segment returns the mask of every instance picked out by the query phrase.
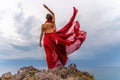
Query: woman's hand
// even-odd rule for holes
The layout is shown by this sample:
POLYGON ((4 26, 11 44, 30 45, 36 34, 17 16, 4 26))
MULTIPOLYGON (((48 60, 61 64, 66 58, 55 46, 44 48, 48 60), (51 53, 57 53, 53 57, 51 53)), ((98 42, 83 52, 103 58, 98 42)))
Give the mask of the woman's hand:
POLYGON ((46 8, 49 8, 44 4, 42 5, 46 8))
POLYGON ((40 47, 42 47, 41 41, 39 44, 40 47))
POLYGON ((53 16, 54 14, 53 12, 47 5, 43 4, 44 8, 46 8, 53 16))

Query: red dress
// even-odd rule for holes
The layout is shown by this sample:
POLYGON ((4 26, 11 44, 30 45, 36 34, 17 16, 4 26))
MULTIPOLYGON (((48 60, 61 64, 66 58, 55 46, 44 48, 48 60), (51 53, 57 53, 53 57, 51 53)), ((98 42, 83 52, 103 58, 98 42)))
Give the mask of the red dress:
POLYGON ((65 65, 68 59, 68 55, 75 51, 75 50, 79 49, 81 45, 85 39, 86 35, 86 32, 85 31, 81 31, 80 29, 80 25, 78 21, 74 21, 74 19, 78 11, 75 7, 73 7, 74 11, 72 16, 69 22, 61 29, 52 33, 45 33, 44 36, 44 47, 46 54, 46 59, 48 66, 49 70, 50 69, 57 67, 61 65, 65 65))

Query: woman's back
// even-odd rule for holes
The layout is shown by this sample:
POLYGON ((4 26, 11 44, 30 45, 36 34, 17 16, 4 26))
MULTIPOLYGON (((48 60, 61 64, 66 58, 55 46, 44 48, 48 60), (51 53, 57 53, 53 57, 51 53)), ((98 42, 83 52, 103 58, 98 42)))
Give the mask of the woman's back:
POLYGON ((49 22, 47 22, 42 25, 42 29, 44 33, 52 33, 54 31, 54 27, 53 23, 49 22))

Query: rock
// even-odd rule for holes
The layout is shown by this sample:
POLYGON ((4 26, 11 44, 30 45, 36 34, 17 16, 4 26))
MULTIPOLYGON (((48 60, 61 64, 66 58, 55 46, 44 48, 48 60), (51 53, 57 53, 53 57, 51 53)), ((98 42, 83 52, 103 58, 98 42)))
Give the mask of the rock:
POLYGON ((87 72, 83 72, 77 69, 77 66, 74 64, 69 64, 71 65, 67 67, 61 66, 57 67, 57 68, 45 70, 46 69, 39 70, 31 66, 27 67, 20 68, 20 69, 17 73, 13 75, 9 72, 2 75, 2 77, 0 77, 0 80, 94 80, 94 77, 87 72))
POLYGON ((20 69, 17 73, 17 75, 16 73, 12 79, 19 80, 31 80, 32 77, 33 79, 34 80, 34 77, 33 77, 35 73, 39 71, 40 70, 38 70, 31 66, 27 67, 24 67, 20 69))
POLYGON ((72 68, 76 69, 77 68, 75 64, 73 63, 69 65, 68 68, 72 69, 72 68))
POLYGON ((2 75, 2 79, 0 80, 11 80, 12 76, 11 72, 7 72, 9 73, 5 73, 2 75))

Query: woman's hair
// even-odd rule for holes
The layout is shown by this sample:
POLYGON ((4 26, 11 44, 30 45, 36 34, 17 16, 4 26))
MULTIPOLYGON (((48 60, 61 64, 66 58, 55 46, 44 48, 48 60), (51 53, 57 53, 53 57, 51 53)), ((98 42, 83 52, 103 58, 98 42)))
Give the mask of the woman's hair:
POLYGON ((52 18, 51 14, 47 14, 46 17, 47 20, 52 20, 52 18))

